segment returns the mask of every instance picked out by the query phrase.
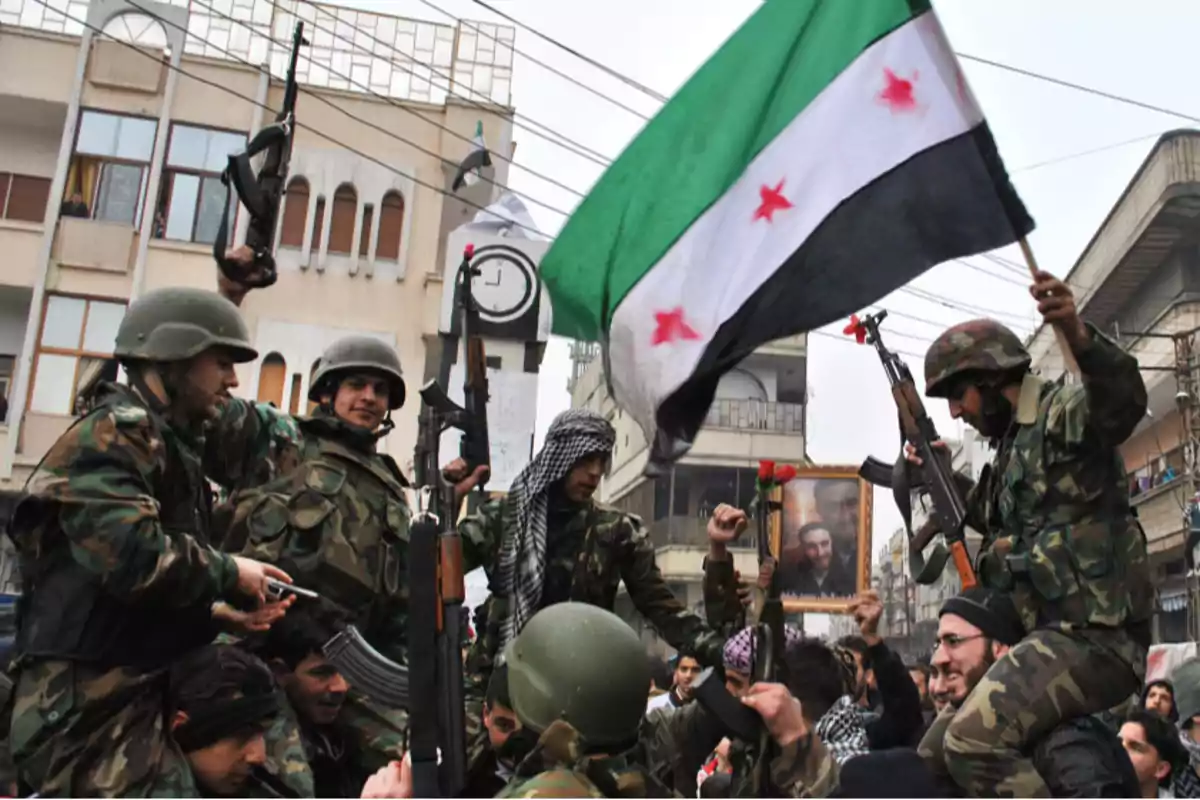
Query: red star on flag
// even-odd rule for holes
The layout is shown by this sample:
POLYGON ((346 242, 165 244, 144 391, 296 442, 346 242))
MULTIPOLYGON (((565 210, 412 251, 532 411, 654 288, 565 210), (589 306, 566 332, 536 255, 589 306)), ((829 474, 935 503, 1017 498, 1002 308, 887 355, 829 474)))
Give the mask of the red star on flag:
POLYGON ((651 345, 656 346, 666 343, 670 343, 678 339, 689 340, 700 340, 700 335, 684 321, 684 312, 682 307, 676 307, 670 311, 664 312, 655 312, 656 326, 651 345))
POLYGON ((918 107, 914 94, 914 84, 918 77, 918 72, 914 71, 911 79, 906 79, 899 76, 889 68, 884 68, 885 86, 877 96, 878 100, 889 107, 892 113, 913 111, 918 107))
POLYGON ((773 188, 764 184, 760 189, 761 204, 754 213, 753 220, 766 219, 769 223, 773 223, 773 216, 775 212, 782 210, 793 208, 793 204, 781 192, 786 181, 782 180, 773 188))

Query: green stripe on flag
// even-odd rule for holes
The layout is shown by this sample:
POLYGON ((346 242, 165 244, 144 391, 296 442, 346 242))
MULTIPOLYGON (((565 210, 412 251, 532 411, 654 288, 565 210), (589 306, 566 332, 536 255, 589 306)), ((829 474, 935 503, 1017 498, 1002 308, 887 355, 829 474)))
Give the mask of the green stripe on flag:
MULTIPOLYGON (((599 340, 620 300, 706 210, 736 182, 746 166, 873 42, 930 8, 927 0, 768 0, 698 71, 662 109, 608 169, 573 214, 538 267, 553 301, 553 333, 588 341, 599 340)), ((799 157, 822 155, 797 153, 799 157)))

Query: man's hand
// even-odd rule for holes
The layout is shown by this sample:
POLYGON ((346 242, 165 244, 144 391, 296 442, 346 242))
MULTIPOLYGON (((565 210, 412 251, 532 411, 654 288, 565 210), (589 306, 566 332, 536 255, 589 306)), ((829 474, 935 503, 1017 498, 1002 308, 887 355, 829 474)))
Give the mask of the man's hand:
POLYGON ((225 255, 226 260, 234 263, 245 277, 245 282, 231 280, 219 267, 217 279, 218 289, 220 294, 239 306, 255 282, 260 282, 264 276, 262 268, 254 269, 254 251, 246 245, 242 245, 236 248, 227 249, 225 255))
POLYGON ((406 754, 401 761, 392 761, 386 766, 380 769, 365 782, 360 797, 372 800, 390 798, 413 798, 413 793, 410 757, 406 754))
POLYGON ((485 481, 490 477, 490 467, 486 465, 481 465, 468 475, 468 466, 465 460, 461 458, 457 458, 444 467, 442 471, 443 479, 455 486, 455 500, 460 500, 472 491, 480 482, 485 481))
POLYGON ((246 635, 268 631, 273 623, 284 617, 287 610, 297 599, 297 595, 290 595, 281 600, 268 602, 258 609, 248 612, 238 610, 223 602, 215 603, 212 608, 212 615, 225 632, 237 635, 246 635))
POLYGON ((877 592, 873 590, 867 590, 860 593, 850 604, 849 608, 859 626, 861 635, 870 647, 883 640, 878 635, 878 627, 883 611, 883 606, 877 592))
POLYGON ((781 747, 785 747, 808 734, 808 725, 803 716, 800 702, 795 698, 783 684, 760 682, 750 686, 741 701, 758 713, 762 718, 770 734, 781 747))
POLYGON ((749 524, 745 512, 730 505, 722 503, 715 508, 708 522, 707 531, 710 543, 715 543, 725 546, 737 540, 749 524))
POLYGON ((237 590, 246 596, 257 598, 259 607, 267 603, 268 589, 267 578, 273 578, 288 584, 292 584, 293 580, 287 573, 275 566, 240 556, 232 556, 238 571, 237 590))
POLYGON ((1053 325, 1060 329, 1073 351, 1090 343, 1090 334, 1078 315, 1072 290, 1064 282, 1047 272, 1039 271, 1034 277, 1034 282, 1030 287, 1030 293, 1038 304, 1038 310, 1041 314, 1045 323, 1053 325))
MULTIPOLYGON (((904 455, 907 461, 916 466, 923 466, 923 460, 919 455, 914 445, 906 441, 904 448, 904 455)), ((948 452, 948 445, 943 441, 939 439, 932 442, 930 446, 948 452)))

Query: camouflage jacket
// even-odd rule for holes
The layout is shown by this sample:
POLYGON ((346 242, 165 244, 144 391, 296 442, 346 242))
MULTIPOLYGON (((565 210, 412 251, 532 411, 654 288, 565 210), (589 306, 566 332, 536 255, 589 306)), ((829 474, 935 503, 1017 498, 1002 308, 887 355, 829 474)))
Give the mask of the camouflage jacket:
POLYGON ((998 442, 997 453, 968 498, 968 525, 986 534, 977 564, 983 585, 1011 593, 1028 631, 1044 625, 1066 629, 1097 625, 1115 627, 1145 623, 1153 612, 1154 600, 1144 534, 1130 509, 1127 477, 1118 448, 1144 417, 1148 396, 1135 359, 1089 325, 1092 341, 1076 355, 1083 384, 1048 383, 1031 374, 1024 379, 1010 432, 998 442))
MULTIPOLYGON (((348 609, 370 643, 391 659, 406 664, 408 584, 408 541, 412 514, 406 495, 407 481, 391 457, 374 451, 375 438, 319 412, 315 416, 298 420, 304 436, 299 466, 290 473, 258 487, 237 493, 230 502, 231 521, 225 547, 253 558, 277 564, 291 575, 295 582, 348 609)), ((494 549, 493 543, 463 535, 464 571, 481 565, 494 549)))
POLYGON ((573 797, 601 798, 606 797, 670 797, 668 790, 652 777, 644 767, 640 747, 621 755, 587 755, 582 752, 582 742, 577 730, 561 719, 551 724, 541 736, 533 752, 519 766, 513 779, 497 797, 506 798, 573 797))
MULTIPOLYGON (((635 607, 673 648, 693 648, 702 664, 720 665, 724 640, 670 592, 656 564, 654 547, 639 517, 594 501, 578 508, 561 527, 548 529, 548 539, 575 540, 581 543, 575 552, 559 551, 562 555, 556 560, 547 557, 545 582, 569 586, 569 599, 612 610, 622 580, 635 607)), ((486 606, 487 629, 478 632, 468 659, 468 667, 476 684, 484 687, 497 654, 500 626, 507 615, 507 602, 494 585, 486 606)), ((458 525, 465 544, 468 540, 491 547, 491 564, 498 558, 506 514, 511 513, 504 497, 491 501, 458 525)))
MULTIPOLYGON (((11 530, 31 596, 28 606, 31 619, 62 613, 50 607, 71 595, 82 603, 102 602, 112 631, 129 627, 112 616, 160 614, 160 609, 191 609, 199 620, 208 618, 208 604, 234 590, 237 574, 233 559, 211 547, 211 482, 231 486, 252 474, 273 471, 276 460, 294 451, 300 435, 292 423, 269 407, 231 398, 201 435, 172 427, 129 387, 107 384, 99 389, 97 406, 65 432, 47 453, 27 483, 28 498, 20 504, 11 530), (111 600, 84 601, 82 593, 111 600)), ((58 617, 57 632, 36 624, 23 644, 32 654, 74 656, 120 646, 86 641, 106 634, 97 620, 71 632, 68 617, 58 617)), ((113 654, 90 653, 100 661, 113 654)))

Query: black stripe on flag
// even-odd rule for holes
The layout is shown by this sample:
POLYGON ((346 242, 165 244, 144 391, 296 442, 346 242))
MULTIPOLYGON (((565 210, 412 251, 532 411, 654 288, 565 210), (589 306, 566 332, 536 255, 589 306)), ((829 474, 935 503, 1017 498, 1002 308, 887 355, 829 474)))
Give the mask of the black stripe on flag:
POLYGON ((939 263, 1007 245, 1033 231, 1034 223, 1009 180, 986 123, 925 151, 885 173, 839 205, 792 256, 719 329, 707 347, 691 378, 662 403, 657 412, 657 434, 650 453, 650 464, 660 467, 677 459, 690 447, 711 405, 720 377, 760 346, 779 339, 807 332, 846 318, 897 289, 939 263))

